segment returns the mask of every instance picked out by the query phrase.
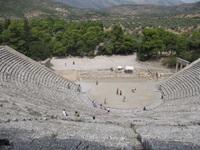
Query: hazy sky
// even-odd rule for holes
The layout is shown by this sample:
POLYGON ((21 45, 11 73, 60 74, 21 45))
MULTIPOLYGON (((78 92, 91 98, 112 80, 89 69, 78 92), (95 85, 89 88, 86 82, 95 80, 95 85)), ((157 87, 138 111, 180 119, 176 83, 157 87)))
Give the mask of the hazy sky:
POLYGON ((188 3, 190 3, 200 1, 200 0, 181 0, 188 3))

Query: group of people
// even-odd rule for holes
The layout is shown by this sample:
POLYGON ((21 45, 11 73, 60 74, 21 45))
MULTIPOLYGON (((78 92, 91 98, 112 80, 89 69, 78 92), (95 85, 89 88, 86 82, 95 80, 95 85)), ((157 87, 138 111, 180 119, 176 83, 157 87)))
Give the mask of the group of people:
MULTIPOLYGON (((80 117, 80 113, 77 111, 75 111, 74 116, 79 117, 80 117)), ((63 116, 68 116, 68 115, 65 110, 64 108, 63 110, 63 116)), ((93 118, 94 121, 96 118, 95 114, 92 118, 93 118)))
POLYGON ((132 88, 132 92, 135 93, 136 92, 136 88, 134 88, 136 87, 132 88))
MULTIPOLYGON (((97 103, 99 102, 92 101, 94 108, 98 108, 98 104, 100 106, 99 107, 100 109, 105 110, 109 112, 110 112, 110 108, 108 107, 103 106, 103 104, 101 103, 99 104, 97 103)), ((107 104, 107 101, 105 97, 104 104, 107 104)))
MULTIPOLYGON (((120 90, 117 88, 116 94, 122 96, 122 90, 120 90)), ((125 102, 126 98, 125 96, 124 96, 122 101, 125 102)))
MULTIPOLYGON (((107 111, 109 114, 110 110, 110 107, 106 107, 108 108, 104 107, 102 106, 104 105, 100 104, 100 108, 107 111)), ((79 117, 80 117, 80 113, 77 111, 75 111, 74 116, 79 117)), ((65 110, 64 108, 62 114, 63 112, 63 116, 68 116, 68 115, 65 110)), ((92 118, 93 118, 94 121, 96 117, 95 118, 95 114, 92 118)), ((95 103, 93 100, 93 105, 95 103)))
POLYGON ((121 96, 122 94, 122 90, 120 90, 117 88, 116 94, 121 96))
MULTIPOLYGON (((75 65, 75 61, 74 60, 72 64, 75 65)), ((65 66, 67 66, 67 62, 65 62, 65 66)))
MULTIPOLYGON (((80 113, 77 111, 75 111, 74 116, 79 117, 80 117, 80 113)), ((64 108, 63 110, 63 116, 68 116, 68 114, 66 112, 64 108)))

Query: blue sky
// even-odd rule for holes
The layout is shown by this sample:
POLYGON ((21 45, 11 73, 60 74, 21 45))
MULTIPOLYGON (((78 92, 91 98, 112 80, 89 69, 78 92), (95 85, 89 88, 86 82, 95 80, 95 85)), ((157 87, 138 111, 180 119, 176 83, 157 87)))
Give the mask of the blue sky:
POLYGON ((190 3, 200 1, 200 0, 181 0, 184 2, 190 3))

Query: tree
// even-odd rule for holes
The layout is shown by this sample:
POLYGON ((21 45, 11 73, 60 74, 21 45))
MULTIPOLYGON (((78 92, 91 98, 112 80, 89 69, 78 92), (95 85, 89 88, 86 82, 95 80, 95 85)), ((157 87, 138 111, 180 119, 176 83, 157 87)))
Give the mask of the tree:
POLYGON ((113 52, 114 54, 118 54, 121 53, 121 49, 122 51, 121 46, 123 43, 123 38, 124 34, 122 29, 121 26, 117 25, 115 25, 112 27, 111 34, 111 41, 113 44, 113 48, 114 46, 113 52))
POLYGON ((143 30, 144 37, 143 38, 141 43, 141 47, 138 53, 140 55, 138 55, 140 60, 146 60, 152 57, 152 56, 156 56, 156 58, 158 58, 158 54, 165 50, 165 48, 166 48, 164 43, 162 39, 161 38, 160 32, 159 29, 147 29, 147 28, 143 30))
POLYGON ((166 51, 171 52, 171 55, 173 51, 176 51, 177 35, 174 34, 170 32, 166 32, 164 40, 164 42, 166 46, 166 51))
POLYGON ((4 23, 0 22, 0 44, 2 42, 1 35, 4 29, 3 28, 3 24, 4 23))
POLYGON ((50 55, 50 54, 46 46, 45 45, 45 44, 40 41, 36 41, 31 43, 30 44, 28 48, 28 51, 27 56, 28 56, 35 60, 40 61, 38 60, 43 60, 49 57, 50 55))
POLYGON ((7 27, 9 27, 11 23, 10 19, 9 19, 5 17, 5 21, 4 28, 5 30, 9 28, 7 27))
POLYGON ((192 35, 190 39, 189 44, 190 49, 195 50, 199 50, 200 48, 200 30, 194 30, 192 33, 192 35))
POLYGON ((182 36, 177 36, 176 51, 176 55, 178 56, 182 56, 185 51, 186 51, 187 47, 187 40, 185 36, 181 35, 182 36))
POLYGON ((26 49, 25 51, 24 44, 26 43, 24 39, 23 38, 23 26, 22 22, 15 20, 13 21, 12 21, 8 28, 3 31, 1 35, 2 43, 2 44, 11 46, 12 48, 16 49, 25 54, 26 54, 26 49))
POLYGON ((136 48, 137 43, 135 39, 132 37, 128 35, 127 35, 125 36, 124 37, 123 46, 124 46, 123 50, 125 54, 129 54, 134 52, 136 48))
POLYGON ((30 44, 31 36, 31 29, 29 25, 28 21, 25 17, 24 19, 24 23, 23 28, 24 30, 23 34, 24 34, 23 40, 25 41, 24 48, 25 49, 27 50, 28 48, 29 42, 30 44))

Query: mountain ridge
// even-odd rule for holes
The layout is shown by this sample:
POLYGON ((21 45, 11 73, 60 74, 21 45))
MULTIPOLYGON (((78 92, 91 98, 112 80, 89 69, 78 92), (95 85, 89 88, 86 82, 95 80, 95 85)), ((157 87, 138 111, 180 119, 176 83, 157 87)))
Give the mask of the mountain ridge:
POLYGON ((149 5, 125 5, 115 6, 108 8, 103 9, 101 10, 110 14, 123 16, 140 15, 159 15, 166 14, 164 15, 171 14, 175 14, 188 13, 195 12, 200 13, 200 2, 196 2, 196 3, 183 4, 178 6, 167 6, 149 5))
POLYGON ((81 18, 82 16, 87 15, 85 16, 96 13, 95 11, 87 9, 83 9, 77 8, 64 4, 57 2, 53 0, 20 0, 16 1, 14 0, 10 0, 8 1, 0 1, 1 8, 0 11, 0 19, 2 19, 6 17, 9 18, 14 19, 26 17, 26 18, 43 17, 43 16, 60 17, 66 18, 66 17, 70 18, 77 17, 81 18))
POLYGON ((68 5, 71 6, 79 8, 84 8, 99 9, 111 7, 119 5, 132 4, 147 4, 156 5, 171 6, 183 4, 184 2, 180 0, 148 0, 100 0, 89 0, 85 1, 79 0, 55 0, 57 1, 68 5))
POLYGON ((60 3, 53 0, 20 0, 16 1, 14 0, 10 0, 8 1, 0 1, 0 5, 2 6, 0 10, 0 19, 2 19, 6 17, 11 19, 22 18, 26 17, 27 18, 48 17, 48 16, 52 17, 56 17, 65 18, 69 20, 94 20, 109 19, 116 15, 120 17, 121 16, 128 16, 133 15, 133 17, 138 15, 141 16, 148 15, 152 15, 156 14, 157 15, 169 14, 186 13, 194 12, 200 14, 200 2, 192 3, 188 4, 184 4, 176 6, 170 6, 148 5, 141 5, 135 4, 127 5, 123 5, 111 7, 98 10, 88 9, 83 9, 77 8, 60 3))

